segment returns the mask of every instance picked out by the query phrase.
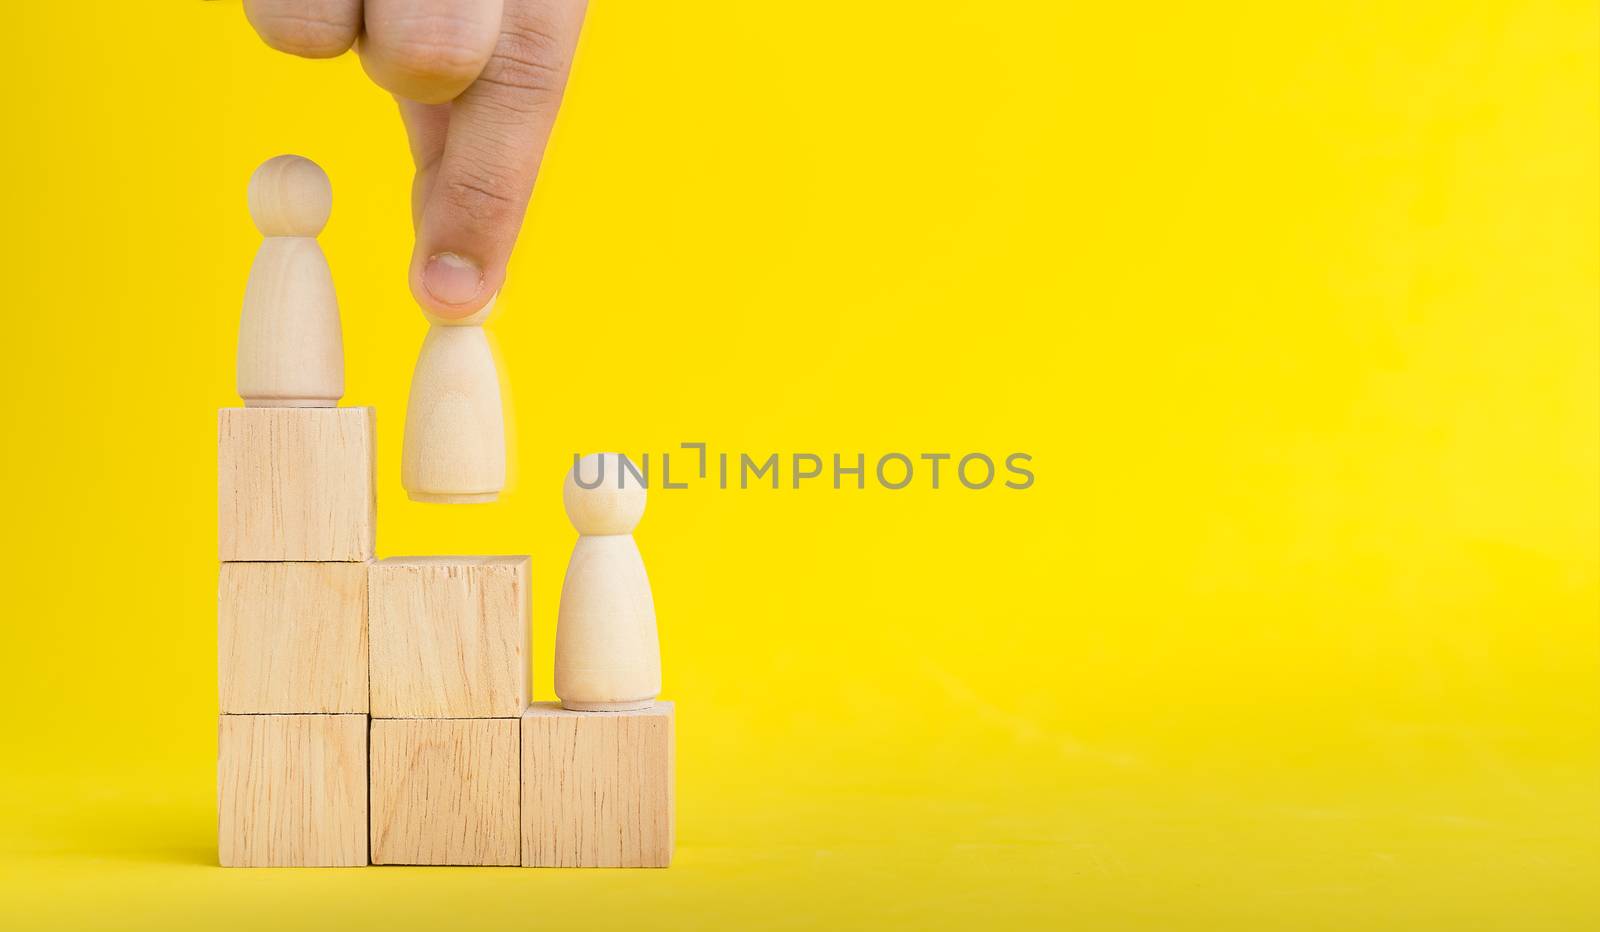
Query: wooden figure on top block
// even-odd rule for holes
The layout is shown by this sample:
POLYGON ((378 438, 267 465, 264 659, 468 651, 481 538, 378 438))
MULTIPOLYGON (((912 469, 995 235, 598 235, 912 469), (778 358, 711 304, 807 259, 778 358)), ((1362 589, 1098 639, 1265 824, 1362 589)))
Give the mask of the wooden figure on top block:
POLYGON ((554 687, 564 709, 586 711, 625 711, 651 708, 661 688, 661 667, 653 598, 642 558, 632 534, 644 512, 647 490, 620 454, 609 453, 584 456, 566 478, 563 495, 567 515, 579 533, 562 588, 556 632, 554 687))
POLYGON ((344 365, 339 311, 329 268, 315 237, 330 217, 331 190, 327 176, 313 161, 285 154, 265 161, 254 171, 248 186, 248 206, 253 221, 264 237, 250 270, 239 325, 237 386, 246 407, 220 409, 218 425, 219 513, 219 558, 224 561, 365 561, 373 556, 375 516, 375 413, 371 407, 336 407, 344 391, 344 365))
POLYGON ((496 304, 493 298, 482 310, 462 319, 446 319, 423 311, 431 324, 416 362, 407 408, 402 454, 402 483, 412 501, 441 503, 474 503, 495 501, 506 483, 505 436, 498 372, 483 325, 496 304))
POLYGON ((334 407, 343 394, 344 366, 339 312, 330 270, 316 238, 326 224, 331 210, 331 188, 325 172, 312 161, 292 154, 270 159, 257 168, 248 185, 248 206, 253 221, 264 237, 250 270, 241 316, 237 360, 237 388, 247 407, 334 407))

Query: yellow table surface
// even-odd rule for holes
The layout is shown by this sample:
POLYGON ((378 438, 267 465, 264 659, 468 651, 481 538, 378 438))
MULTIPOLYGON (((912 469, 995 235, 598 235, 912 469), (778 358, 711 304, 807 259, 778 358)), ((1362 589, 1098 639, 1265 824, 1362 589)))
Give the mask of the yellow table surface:
POLYGON ((424 324, 405 290, 410 168, 394 109, 352 59, 300 62, 262 47, 234 2, 31 4, 12 13, 6 57, 6 362, 0 366, 1 606, 0 926, 8 928, 603 928, 1568 929, 1600 927, 1600 34, 1594 2, 1153 4, 596 3, 492 334, 507 384, 514 485, 494 507, 437 507, 405 501, 397 468, 406 392, 424 324), (575 451, 728 453, 1029 453, 1033 488, 841 488, 784 488, 655 490, 637 537, 656 590, 668 697, 678 703, 678 850, 670 871, 470 869, 226 870, 215 867, 215 408, 232 404, 237 308, 257 238, 244 209, 244 183, 257 162, 286 150, 315 158, 333 178, 334 216, 322 239, 339 287, 347 352, 346 403, 378 406, 381 553, 532 553, 536 698, 548 698, 555 609, 572 536, 556 489, 575 451), (602 370, 582 350, 600 336, 611 354, 602 370))

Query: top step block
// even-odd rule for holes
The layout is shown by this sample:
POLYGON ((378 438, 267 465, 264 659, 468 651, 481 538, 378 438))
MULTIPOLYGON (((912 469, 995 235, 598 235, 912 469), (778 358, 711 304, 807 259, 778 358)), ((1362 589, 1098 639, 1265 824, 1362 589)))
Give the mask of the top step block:
POLYGON ((376 485, 375 409, 368 407, 320 408, 251 408, 221 408, 218 423, 219 519, 219 559, 224 562, 263 561, 366 561, 375 553, 376 485))

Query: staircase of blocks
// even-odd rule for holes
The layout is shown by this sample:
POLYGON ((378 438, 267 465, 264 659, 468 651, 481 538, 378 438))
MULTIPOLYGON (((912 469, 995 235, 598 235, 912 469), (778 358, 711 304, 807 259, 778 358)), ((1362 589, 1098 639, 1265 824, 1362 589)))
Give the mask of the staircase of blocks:
POLYGON ((375 559, 375 410, 369 407, 301 408, 245 407, 219 411, 219 646, 218 853, 223 866, 518 865, 533 867, 666 867, 673 852, 673 706, 665 701, 633 711, 571 711, 555 703, 530 703, 530 556, 424 556, 375 559))
MULTIPOLYGON (((583 483, 577 462, 562 495, 579 534, 563 589, 553 668, 559 703, 530 703, 530 556, 422 556, 376 559, 376 413, 372 407, 337 407, 343 392, 342 346, 330 276, 314 237, 328 218, 327 177, 310 161, 286 155, 264 162, 251 181, 251 214, 265 238, 252 268, 241 325, 239 384, 245 406, 219 410, 218 759, 218 857, 222 866, 517 865, 532 867, 667 867, 674 845, 674 709, 662 701, 653 605, 632 530, 644 510, 644 488, 627 489, 615 453, 584 458, 601 469, 610 457, 617 488, 583 483)), ((436 320, 413 381, 413 409, 432 419, 407 424, 407 449, 421 452, 402 466, 413 499, 452 503, 493 499, 478 483, 503 480, 499 400, 488 356, 450 350, 483 346, 481 332, 436 320), (463 477, 433 466, 462 466, 459 446, 489 437, 463 477), (449 398, 448 418, 416 400, 449 398), (485 393, 477 408, 459 402, 473 391, 485 393), (469 373, 450 370, 465 358, 469 373)))

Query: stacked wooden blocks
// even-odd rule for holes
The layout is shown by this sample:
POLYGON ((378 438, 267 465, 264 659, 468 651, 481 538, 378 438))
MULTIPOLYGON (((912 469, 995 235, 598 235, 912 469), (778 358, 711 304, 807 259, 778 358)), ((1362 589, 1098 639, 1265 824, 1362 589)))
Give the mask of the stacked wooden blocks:
MULTIPOLYGON (((348 866, 377 864, 667 867, 673 850, 673 708, 662 701, 653 602, 632 530, 644 511, 644 488, 626 483, 619 456, 586 457, 591 471, 609 464, 617 486, 578 485, 576 465, 563 491, 568 512, 581 534, 568 569, 558 622, 554 685, 565 704, 530 703, 530 557, 405 556, 375 562, 375 414, 373 408, 335 407, 343 392, 342 345, 331 279, 315 238, 327 218, 332 193, 319 167, 289 155, 265 163, 251 180, 250 212, 266 238, 252 268, 240 331, 239 386, 246 405, 219 414, 219 859, 224 866, 348 866)), ((463 472, 431 458, 435 451, 459 452, 461 443, 412 438, 407 423, 410 470, 430 483, 419 501, 492 500, 496 469, 476 462, 463 472)))
POLYGON ((520 776, 519 716, 529 703, 530 562, 528 557, 418 557, 386 559, 371 570, 371 856, 374 864, 466 864, 511 865, 520 864, 519 814, 520 776))
POLYGON ((374 413, 372 408, 242 408, 219 412, 219 556, 222 561, 218 590, 219 688, 219 858, 227 866, 309 865, 344 866, 367 864, 368 566, 374 550, 374 413))

